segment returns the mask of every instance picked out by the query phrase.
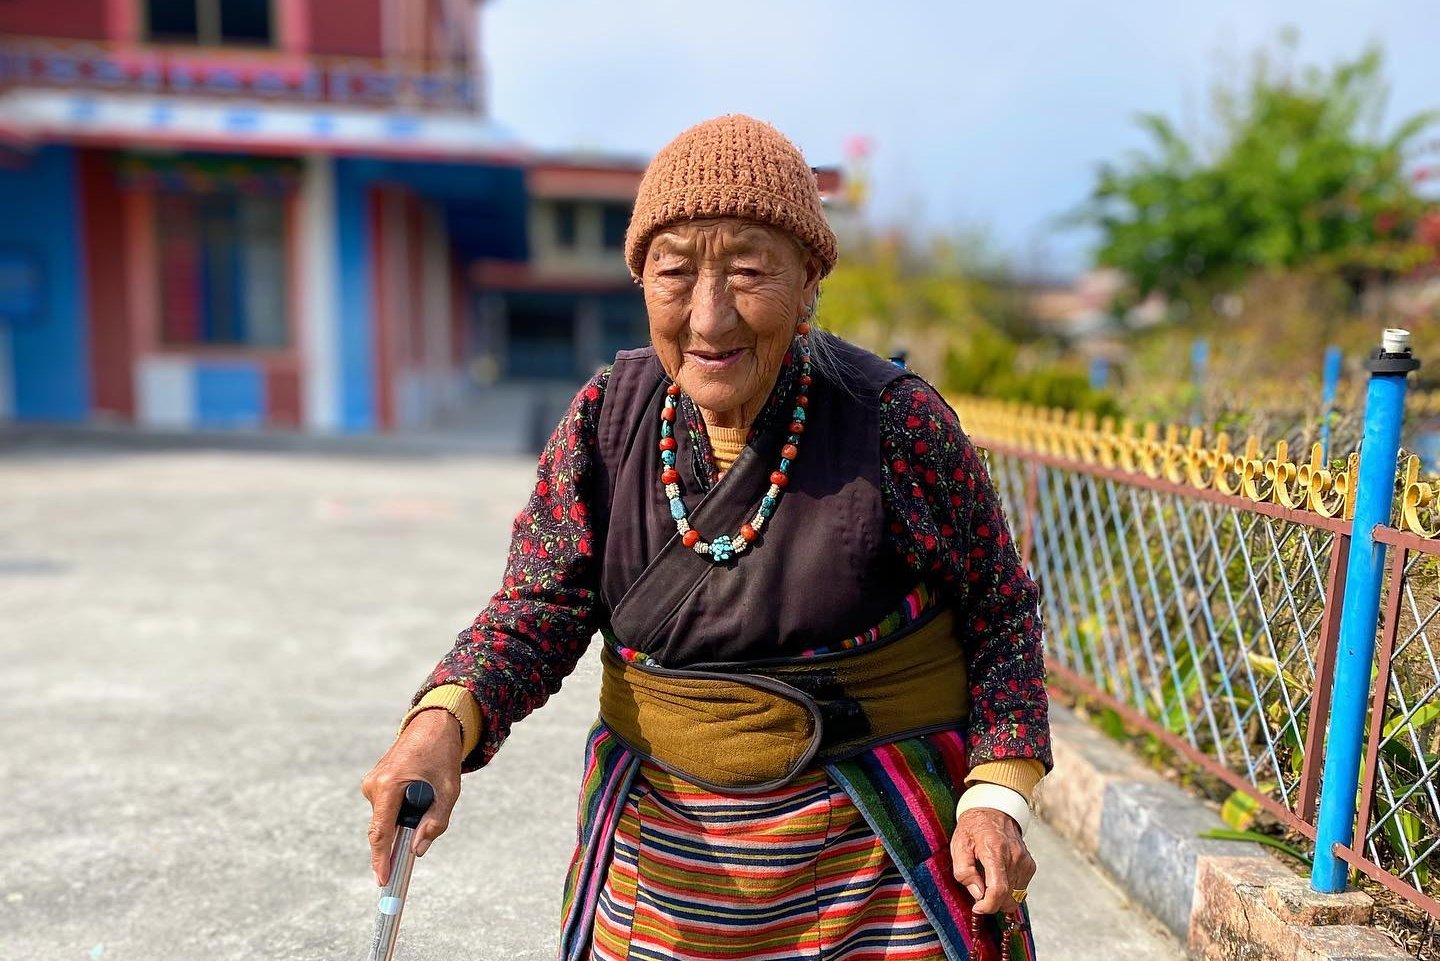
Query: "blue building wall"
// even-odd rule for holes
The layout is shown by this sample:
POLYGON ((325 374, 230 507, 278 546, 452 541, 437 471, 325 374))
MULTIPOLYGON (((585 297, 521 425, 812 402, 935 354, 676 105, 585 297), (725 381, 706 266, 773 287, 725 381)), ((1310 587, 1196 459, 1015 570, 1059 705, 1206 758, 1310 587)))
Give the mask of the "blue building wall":
POLYGON ((374 183, 373 162, 340 158, 334 164, 336 235, 337 252, 334 261, 338 275, 335 286, 339 298, 340 428, 348 433, 373 431, 377 425, 376 364, 373 335, 375 319, 371 296, 374 267, 372 227, 368 203, 368 190, 374 183))
POLYGON ((204 428, 259 428, 265 424, 265 374, 258 363, 238 362, 197 362, 194 372, 194 389, 197 426, 204 428))
POLYGON ((91 405, 86 288, 75 155, 72 148, 47 145, 29 156, 19 167, 0 168, 0 256, 27 273, 32 264, 36 269, 40 284, 33 308, 18 316, 0 316, 0 322, 11 331, 13 409, 17 420, 75 422, 87 419, 91 405))
POLYGON ((442 207, 452 244, 466 261, 480 257, 521 260, 527 256, 525 176, 520 168, 455 163, 415 162, 359 158, 336 158, 334 169, 336 224, 336 288, 339 302, 340 426, 346 432, 369 432, 378 427, 377 360, 375 353, 375 312, 372 300, 375 246, 369 204, 369 190, 382 185, 401 186, 442 207))
MULTIPOLYGON (((17 166, 0 169, 0 323, 10 332, 14 397, 10 405, 17 419, 79 422, 89 418, 92 404, 84 246, 76 152, 71 148, 52 144, 34 151, 17 166), (40 278, 35 296, 13 287, 16 276, 40 278)), ((369 204, 370 189, 382 185, 400 185, 441 206, 454 246, 463 259, 490 258, 522 260, 527 256, 525 175, 519 167, 352 158, 335 159, 336 255, 334 259, 339 313, 340 427, 347 432, 373 432, 378 424, 373 289, 374 241, 369 204)), ((197 373, 197 420, 206 426, 244 426, 264 417, 264 390, 252 372, 208 367, 197 373)))

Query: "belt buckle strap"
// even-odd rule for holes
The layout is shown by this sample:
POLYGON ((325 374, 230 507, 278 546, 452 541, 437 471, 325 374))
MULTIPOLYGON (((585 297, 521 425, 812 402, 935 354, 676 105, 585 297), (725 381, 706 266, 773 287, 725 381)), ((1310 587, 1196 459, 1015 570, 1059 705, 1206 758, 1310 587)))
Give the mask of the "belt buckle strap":
POLYGON ((859 701, 849 696, 833 700, 817 701, 822 721, 820 744, 821 752, 832 747, 868 737, 874 731, 870 719, 859 701))
POLYGON ((847 691, 836 670, 832 668, 791 667, 776 672, 777 679, 782 681, 813 702, 819 710, 821 721, 821 731, 819 746, 821 751, 868 737, 874 729, 862 703, 847 691))

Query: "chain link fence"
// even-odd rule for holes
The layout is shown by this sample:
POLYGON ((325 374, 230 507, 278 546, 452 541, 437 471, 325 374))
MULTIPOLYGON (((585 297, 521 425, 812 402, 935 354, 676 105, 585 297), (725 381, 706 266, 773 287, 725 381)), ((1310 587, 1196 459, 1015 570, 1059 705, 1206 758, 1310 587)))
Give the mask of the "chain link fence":
MULTIPOLYGON (((1313 841, 1351 538, 1361 420, 1332 420, 1329 456, 1315 456, 1307 436, 1293 438, 1305 456, 1292 461, 1287 443, 1231 451, 1228 438, 1095 423, 1094 419, 994 402, 961 400, 955 404, 967 429, 983 449, 1025 561, 1041 589, 1052 678, 1060 686, 1096 699, 1235 789, 1293 831, 1313 841)), ((1414 458, 1396 475, 1394 522, 1376 529, 1376 539, 1389 545, 1354 849, 1337 851, 1344 860, 1440 920, 1440 543, 1440 483, 1421 482, 1414 458)), ((1411 413, 1425 417, 1427 400, 1411 413)))

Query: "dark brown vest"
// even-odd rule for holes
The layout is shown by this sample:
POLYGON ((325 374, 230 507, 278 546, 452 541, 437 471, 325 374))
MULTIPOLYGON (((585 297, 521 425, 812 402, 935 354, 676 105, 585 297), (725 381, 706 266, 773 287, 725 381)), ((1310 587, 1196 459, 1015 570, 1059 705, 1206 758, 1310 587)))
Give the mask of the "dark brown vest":
MULTIPOLYGON (((861 633, 895 610, 917 579, 884 544, 886 519, 881 490, 879 398, 885 387, 905 373, 890 362, 832 337, 848 391, 817 372, 810 390, 809 416, 786 492, 760 540, 734 562, 718 566, 681 545, 660 481, 659 426, 666 378, 652 347, 618 354, 605 393, 599 425, 601 463, 597 504, 608 505, 601 584, 611 629, 620 644, 641 651, 670 667, 790 656, 861 633)), ((702 497, 687 430, 677 424, 677 464, 691 523, 707 539, 735 532, 752 517, 776 467, 789 418, 783 417, 756 436, 719 483, 702 497)))

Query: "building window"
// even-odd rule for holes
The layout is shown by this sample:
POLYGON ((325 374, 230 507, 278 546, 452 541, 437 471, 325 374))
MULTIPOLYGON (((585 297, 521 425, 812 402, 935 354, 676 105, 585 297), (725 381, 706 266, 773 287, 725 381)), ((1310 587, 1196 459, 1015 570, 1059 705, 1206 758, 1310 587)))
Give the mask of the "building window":
POLYGON ((610 250, 620 250, 624 248, 626 233, 631 213, 630 206, 622 204, 604 204, 602 210, 602 238, 605 249, 610 250))
POLYGON ((146 9, 147 35, 151 41, 174 43, 192 43, 202 45, 235 45, 268 46, 273 43, 272 0, 147 0, 146 9))
POLYGON ((147 7, 147 33, 152 40, 197 42, 199 37, 199 21, 196 0, 149 0, 147 7))
POLYGON ((285 201, 283 197, 226 193, 196 195, 165 193, 157 194, 158 259, 162 342, 172 346, 225 346, 279 348, 289 344, 287 315, 288 293, 285 242, 285 201))
POLYGON ((575 249, 578 243, 578 205, 570 201, 558 201, 553 204, 555 239, 557 247, 569 250, 575 249))
POLYGON ((577 376, 575 353, 576 325, 575 315, 576 305, 572 297, 541 294, 514 294, 507 299, 507 336, 508 354, 506 366, 508 376, 517 379, 544 379, 570 381, 577 376))
POLYGON ((648 319, 642 298, 635 294, 628 293, 604 299, 600 303, 600 353, 607 363, 618 351, 645 346, 649 341, 648 319))

